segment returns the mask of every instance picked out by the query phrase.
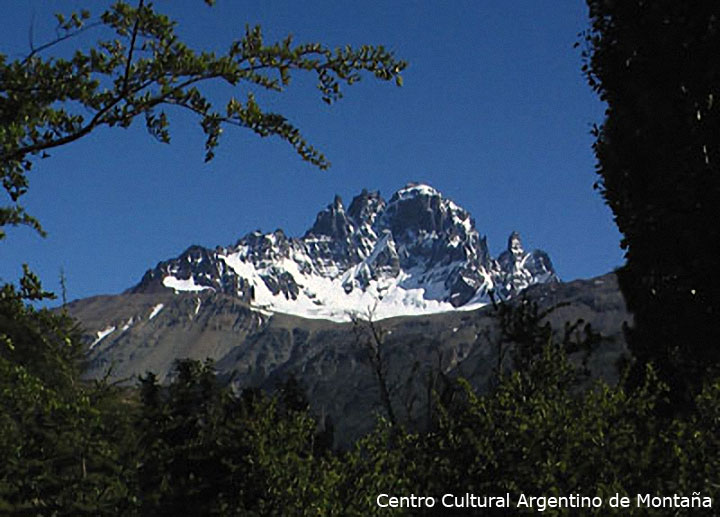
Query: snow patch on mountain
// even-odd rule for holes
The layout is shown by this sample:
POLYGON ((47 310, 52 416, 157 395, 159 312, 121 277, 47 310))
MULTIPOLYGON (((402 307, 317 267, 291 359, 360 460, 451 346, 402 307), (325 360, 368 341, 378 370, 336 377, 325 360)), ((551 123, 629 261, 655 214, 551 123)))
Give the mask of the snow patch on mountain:
POLYGON ((165 305, 161 303, 154 306, 149 315, 148 320, 152 320, 154 318, 161 312, 165 305))
MULTIPOLYGON (((363 316, 371 314, 376 320, 395 316, 433 313, 454 310, 452 304, 438 300, 438 295, 444 288, 429 282, 421 283, 417 271, 403 272, 396 277, 384 277, 369 280, 364 289, 346 290, 347 279, 357 274, 357 269, 366 263, 347 270, 343 275, 325 276, 311 269, 303 271, 294 260, 285 259, 266 267, 258 266, 242 258, 240 253, 218 256, 241 277, 249 279, 254 291, 253 306, 266 311, 285 313, 315 319, 327 319, 335 321, 348 321, 352 315, 363 316), (302 287, 294 297, 275 294, 268 288, 265 279, 276 270, 280 270, 290 275, 295 283, 302 287)), ((474 306, 482 306, 483 302, 474 306)))
POLYGON ((132 316, 130 319, 125 322, 121 329, 121 333, 123 333, 127 331, 133 324, 134 323, 134 319, 132 316))
POLYGON ((205 289, 211 289, 211 287, 196 284, 193 278, 183 279, 176 278, 175 276, 170 275, 163 278, 163 285, 173 290, 182 292, 185 291, 201 291, 205 289))
POLYGON ((89 349, 93 348, 98 344, 106 337, 112 333, 116 330, 116 326, 110 326, 102 330, 96 332, 96 339, 90 344, 89 349))

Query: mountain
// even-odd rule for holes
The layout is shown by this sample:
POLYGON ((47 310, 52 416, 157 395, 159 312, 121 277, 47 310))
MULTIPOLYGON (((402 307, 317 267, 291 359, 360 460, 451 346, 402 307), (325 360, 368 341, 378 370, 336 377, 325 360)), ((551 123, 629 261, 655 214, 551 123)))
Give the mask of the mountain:
POLYGON ((350 313, 371 313, 377 328, 383 330, 383 367, 393 388, 391 398, 398 416, 407 422, 421 422, 431 394, 427 379, 463 376, 481 390, 487 387, 498 359, 496 346, 498 329, 490 294, 499 299, 536 301, 543 309, 561 304, 549 319, 562 332, 565 322, 582 319, 605 337, 589 365, 595 373, 611 379, 617 374, 613 363, 625 352, 622 324, 630 320, 614 275, 561 283, 546 252, 524 250, 518 233, 511 233, 506 250, 492 258, 469 213, 427 185, 409 184, 386 201, 376 192, 362 191, 346 209, 339 197, 318 214, 313 225, 301 238, 288 237, 280 230, 266 234, 252 232, 232 246, 212 249, 192 245, 177 258, 161 262, 136 285, 122 294, 87 298, 70 303, 65 309, 81 322, 89 346, 87 376, 131 383, 148 370, 167 382, 177 358, 212 359, 219 374, 239 387, 252 386, 271 389, 292 375, 300 381, 320 422, 333 421, 337 443, 346 443, 374 426, 374 413, 383 411, 375 372, 367 357, 368 322, 350 321, 350 313))
POLYGON ((395 316, 435 313, 456 309, 473 309, 488 303, 492 294, 499 299, 508 299, 531 285, 559 280, 548 255, 540 250, 525 252, 518 233, 510 235, 507 249, 495 260, 489 255, 486 238, 480 236, 469 213, 428 185, 410 183, 386 201, 376 192, 361 191, 346 209, 339 196, 318 214, 312 227, 300 238, 288 237, 281 229, 271 233, 253 232, 240 239, 234 246, 209 249, 193 245, 176 258, 162 262, 146 273, 139 284, 131 289, 132 293, 190 292, 209 291, 228 294, 261 310, 336 321, 348 321, 352 313, 367 314, 370 310, 377 319, 395 316))

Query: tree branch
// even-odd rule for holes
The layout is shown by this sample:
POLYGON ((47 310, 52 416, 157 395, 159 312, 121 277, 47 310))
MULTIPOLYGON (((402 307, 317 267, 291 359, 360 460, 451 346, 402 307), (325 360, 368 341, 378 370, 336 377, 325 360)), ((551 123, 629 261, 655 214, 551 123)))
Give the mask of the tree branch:
POLYGON ((128 84, 133 54, 139 27, 141 11, 144 5, 144 0, 140 0, 138 6, 136 13, 136 17, 131 38, 126 66, 124 74, 123 85, 121 95, 127 93, 128 84))
POLYGON ((91 29, 103 25, 100 21, 85 25, 75 31, 66 34, 33 49, 31 41, 31 51, 23 60, 20 64, 27 64, 30 59, 39 53, 64 41, 79 35, 84 32, 91 29))

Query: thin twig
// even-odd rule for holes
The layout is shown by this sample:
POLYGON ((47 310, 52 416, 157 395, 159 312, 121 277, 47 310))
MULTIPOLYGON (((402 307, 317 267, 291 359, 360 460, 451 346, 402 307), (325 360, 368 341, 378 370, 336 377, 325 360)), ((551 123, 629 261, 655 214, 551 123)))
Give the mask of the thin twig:
POLYGON ((31 50, 31 53, 34 52, 34 35, 35 13, 36 15, 34 8, 31 14, 30 26, 28 32, 28 40, 29 46, 31 50))
POLYGON ((32 57, 45 50, 66 40, 76 36, 88 30, 102 25, 102 22, 98 21, 90 24, 85 25, 74 32, 70 32, 36 48, 33 48, 31 43, 31 51, 23 60, 21 64, 26 64, 32 57))
POLYGON ((144 5, 144 0, 140 0, 136 12, 136 17, 131 38, 127 61, 125 70, 121 95, 124 95, 127 91, 130 72, 133 54, 140 22, 140 15, 144 5))

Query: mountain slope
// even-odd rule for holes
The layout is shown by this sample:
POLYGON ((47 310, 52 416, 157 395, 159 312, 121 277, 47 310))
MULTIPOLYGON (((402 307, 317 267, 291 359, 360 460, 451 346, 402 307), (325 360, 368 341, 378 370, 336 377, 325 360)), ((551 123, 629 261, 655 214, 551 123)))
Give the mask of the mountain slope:
MULTIPOLYGON (((159 293, 128 293, 77 300, 68 305, 69 313, 79 319, 87 330, 86 337, 90 344, 88 377, 103 377, 110 369, 110 379, 134 383, 139 375, 152 371, 162 380, 167 379, 176 358, 213 359, 220 374, 234 379, 238 386, 256 386, 272 388, 293 374, 307 392, 316 416, 332 418, 341 443, 370 429, 374 422, 372 415, 383 410, 374 371, 368 361, 367 352, 352 323, 303 318, 284 314, 262 314, 234 296, 210 290, 175 294, 167 290, 159 293)), ((413 413, 427 403, 427 387, 424 383, 430 374, 461 375, 481 390, 486 388, 497 359, 493 342, 497 329, 490 305, 473 311, 454 311, 428 315, 391 318, 378 323, 386 333, 384 352, 389 382, 394 386, 393 403, 399 416, 409 421, 419 416, 413 413), (414 408, 407 409, 410 400, 417 400, 414 408)), ((534 285, 526 291, 527 297, 545 307, 567 303, 551 314, 551 323, 560 330, 565 322, 582 318, 605 337, 593 357, 591 365, 596 374, 612 379, 616 375, 615 362, 625 349, 621 325, 629 319, 614 274, 593 279, 534 285)))

